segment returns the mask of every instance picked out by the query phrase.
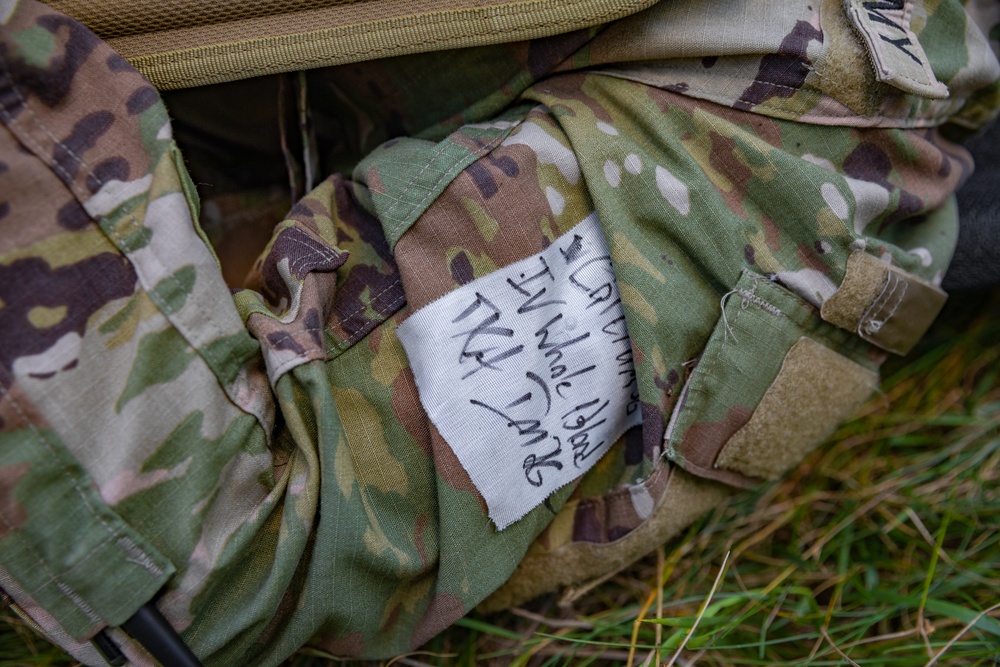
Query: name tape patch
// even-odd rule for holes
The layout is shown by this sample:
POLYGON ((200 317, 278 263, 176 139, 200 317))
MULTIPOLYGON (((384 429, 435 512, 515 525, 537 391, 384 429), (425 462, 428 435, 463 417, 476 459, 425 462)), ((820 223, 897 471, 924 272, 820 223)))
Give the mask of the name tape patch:
POLYGON ((629 337, 607 247, 597 216, 593 213, 543 251, 473 281, 416 311, 397 330, 408 356, 424 408, 485 499, 491 520, 501 531, 544 501, 547 497, 591 468, 625 430, 641 422, 641 409, 629 337))
POLYGON ((916 36, 910 28, 910 20, 913 9, 911 0, 845 0, 849 17, 868 48, 877 78, 881 81, 907 92, 933 99, 943 99, 949 96, 948 88, 935 77, 928 58, 916 36))

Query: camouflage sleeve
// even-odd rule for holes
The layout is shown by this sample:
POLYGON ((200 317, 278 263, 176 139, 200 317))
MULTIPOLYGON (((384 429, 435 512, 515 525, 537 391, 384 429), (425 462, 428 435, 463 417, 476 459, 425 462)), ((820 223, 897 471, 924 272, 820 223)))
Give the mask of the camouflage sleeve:
POLYGON ((444 120, 413 112, 425 135, 386 141, 345 174, 331 175, 297 203, 276 227, 242 288, 231 293, 197 221, 199 204, 159 97, 137 72, 82 26, 33 1, 0 2, 0 556, 0 587, 43 632, 88 665, 108 662, 90 641, 101 632, 137 666, 153 663, 118 626, 150 598, 207 665, 276 664, 307 642, 338 656, 376 658, 412 650, 479 604, 490 610, 623 566, 670 537, 733 491, 774 479, 795 465, 875 390, 881 361, 914 345, 946 298, 937 285, 950 260, 958 223, 953 193, 973 167, 966 151, 946 138, 948 121, 974 126, 995 112, 996 61, 979 49, 958 3, 943 2, 913 30, 930 64, 921 88, 904 91, 891 81, 897 59, 865 74, 879 107, 868 116, 811 89, 813 57, 848 16, 827 3, 782 34, 764 33, 752 58, 657 53, 659 14, 634 19, 630 53, 605 56, 615 26, 552 50, 548 66, 444 120), (927 31, 959 27, 970 56, 956 69, 927 31), (673 75, 717 68, 733 75, 696 86, 673 75), (703 92, 729 79, 729 98, 703 92), (950 87, 955 99, 943 103, 934 82, 950 87))
MULTIPOLYGON (((259 347, 243 326, 212 255, 192 224, 197 205, 157 92, 131 66, 79 24, 39 4, 0 2, 0 194, 0 499, 0 580, 5 591, 49 635, 90 665, 104 662, 89 641, 100 630, 120 625, 170 581, 189 592, 182 604, 160 599, 174 624, 182 630, 196 613, 189 602, 209 584, 205 576, 230 558, 224 552, 250 537, 243 525, 261 511, 274 487, 269 441, 274 419, 273 402, 260 362, 259 347)), ((117 629, 114 638, 137 664, 151 664, 117 629)))

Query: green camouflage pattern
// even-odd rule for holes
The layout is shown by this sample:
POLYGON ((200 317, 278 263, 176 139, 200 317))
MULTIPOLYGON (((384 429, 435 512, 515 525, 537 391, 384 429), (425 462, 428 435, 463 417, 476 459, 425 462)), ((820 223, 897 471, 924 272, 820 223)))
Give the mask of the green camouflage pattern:
MULTIPOLYGON (((917 35, 950 99, 930 100, 867 77, 877 109, 836 98, 855 81, 830 65, 848 37, 834 4, 802 5, 774 24, 761 22, 761 41, 747 54, 722 33, 709 39, 683 20, 708 10, 706 3, 669 2, 611 26, 532 42, 318 70, 308 76, 309 105, 325 178, 294 205, 258 247, 241 248, 240 223, 266 229, 282 199, 262 173, 295 174, 285 161, 303 147, 262 128, 259 147, 198 117, 207 89, 162 101, 141 75, 82 26, 32 0, 0 4, 0 371, 0 586, 45 633, 86 664, 107 664, 88 640, 104 629, 136 666, 153 663, 117 626, 151 598, 206 665, 276 664, 305 643, 344 657, 385 657, 412 650, 467 613, 506 581, 526 554, 571 552, 575 544, 614 544, 643 525, 683 471, 738 487, 760 481, 720 472, 700 459, 746 425, 795 341, 806 336, 868 370, 877 369, 886 353, 820 318, 819 307, 839 289, 851 252, 865 252, 935 285, 947 268, 958 230, 954 192, 973 169, 967 152, 948 138, 986 122, 996 112, 998 66, 988 44, 956 2, 923 6, 917 35), (540 252, 594 211, 604 232, 631 343, 643 424, 626 432, 593 468, 501 532, 489 521, 484 499, 424 410, 397 328, 414 311, 489 273, 540 252), (174 140, 166 109, 177 98, 182 135, 203 137, 189 158, 198 182, 235 166, 223 155, 234 143, 259 156, 202 202, 174 140), (706 53, 663 50, 702 39, 706 53), (761 84, 759 72, 782 73, 761 84)), ((270 83, 221 89, 251 96, 270 83)), ((262 108, 252 118, 281 118, 262 108)))

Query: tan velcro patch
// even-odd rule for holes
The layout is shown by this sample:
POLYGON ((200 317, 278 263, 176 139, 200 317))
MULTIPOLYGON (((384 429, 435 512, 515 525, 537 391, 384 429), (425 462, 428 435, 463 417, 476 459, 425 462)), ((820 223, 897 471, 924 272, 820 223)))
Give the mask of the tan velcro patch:
POLYGON ((854 251, 849 258, 845 277, 836 293, 822 305, 821 316, 825 321, 856 333, 863 339, 887 351, 902 355, 908 353, 923 336, 940 311, 947 299, 947 294, 937 287, 901 269, 887 264, 863 251, 854 251))
POLYGON ((804 456, 832 433, 838 424, 858 410, 876 388, 878 380, 877 373, 809 338, 803 336, 790 349, 776 378, 764 395, 750 420, 730 438, 719 455, 715 466, 739 472, 750 477, 772 480, 777 478, 800 462, 804 456))
POLYGON ((668 540, 676 536, 699 517, 723 502, 735 490, 722 484, 692 475, 679 468, 672 466, 658 474, 669 474, 670 478, 664 491, 651 516, 623 538, 614 542, 601 544, 582 542, 573 542, 550 552, 531 549, 514 571, 508 581, 479 605, 476 610, 482 613, 491 613, 512 607, 545 593, 609 575, 626 567, 668 540))

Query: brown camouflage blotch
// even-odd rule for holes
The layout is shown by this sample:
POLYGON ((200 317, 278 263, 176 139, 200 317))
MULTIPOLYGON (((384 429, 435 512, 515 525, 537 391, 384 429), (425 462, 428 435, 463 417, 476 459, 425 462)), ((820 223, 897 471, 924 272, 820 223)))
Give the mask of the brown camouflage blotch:
POLYGON ((357 342, 387 318, 399 310, 407 302, 400 279, 394 274, 386 275, 371 265, 357 265, 350 268, 346 278, 337 291, 332 312, 335 318, 330 320, 331 325, 344 333, 348 341, 357 342), (369 309, 381 317, 371 317, 367 315, 369 309))
MULTIPOLYGON (((550 213, 547 202, 536 179, 531 179, 530 184, 505 178, 496 182, 497 192, 488 198, 484 197, 474 176, 466 169, 445 190, 443 194, 397 242, 395 251, 409 307, 416 310, 461 285, 452 275, 448 253, 450 249, 457 247, 474 256, 488 256, 498 268, 542 251, 548 241, 538 223, 528 225, 528 221, 538 221, 550 213), (496 219, 515 219, 525 221, 517 230, 501 229, 489 241, 478 234, 468 234, 464 230, 476 227, 463 200, 471 200, 479 204, 485 214, 496 219)), ((526 146, 513 145, 496 149, 493 154, 495 159, 508 158, 524 173, 536 173, 536 159, 533 151, 526 146)), ((472 172, 483 168, 478 162, 472 172)))
POLYGON ((331 213, 323 202, 316 197, 310 194, 296 202, 288 212, 286 219, 295 221, 305 226, 309 225, 316 216, 331 217, 331 213))
MULTIPOLYGON (((116 157, 126 160, 129 174, 147 174, 150 167, 150 156, 146 149, 139 117, 128 114, 128 101, 136 90, 150 85, 132 66, 110 76, 107 63, 113 51, 84 27, 38 3, 24 1, 7 30, 22 29, 37 25, 54 34, 57 52, 50 60, 49 69, 40 69, 17 58, 9 62, 13 99, 22 98, 31 108, 30 123, 18 116, 16 123, 32 136, 32 151, 64 170, 59 176, 83 202, 89 198, 88 179, 95 183, 94 166, 116 157), (92 93, 95 89, 102 91, 100 103, 96 105, 92 93), (61 147, 55 137, 65 138, 61 147)), ((166 112, 157 101, 163 121, 167 122, 166 112)), ((6 106, 12 109, 10 95, 4 94, 6 106)), ((6 40, 4 48, 10 54, 6 40)))
POLYGON ((712 168, 724 176, 733 186, 730 190, 719 192, 729 209, 738 217, 744 219, 748 217, 745 205, 747 187, 753 176, 753 171, 739 159, 736 153, 737 146, 731 138, 712 132, 710 136, 712 144, 709 161, 712 168))
POLYGON ((803 267, 815 270, 825 275, 830 275, 833 269, 816 250, 814 244, 807 241, 797 245, 797 256, 803 267))
POLYGON ((488 513, 488 509, 486 503, 450 446, 444 439, 433 424, 428 421, 428 427, 430 435, 435 470, 442 480, 454 489, 467 492, 476 498, 484 515, 488 513))
POLYGON ((576 72, 571 74, 564 74, 539 84, 546 94, 551 94, 562 99, 582 103, 592 113, 596 120, 614 124, 615 119, 608 110, 598 101, 586 93, 591 84, 586 74, 581 72, 576 72))
POLYGON ((465 607, 461 599, 451 594, 445 593, 438 593, 431 600, 424 613, 414 626, 410 640, 410 649, 415 649, 431 639, 450 625, 464 616, 466 611, 465 607))
POLYGON ((892 162, 884 150, 876 144, 869 141, 862 141, 854 149, 843 161, 842 168, 847 176, 860 180, 878 183, 889 190, 893 187, 887 179, 892 168, 892 162))
MULTIPOLYGON (((56 171, 61 174, 67 174, 75 179, 80 169, 87 167, 80 156, 85 154, 97 145, 100 138, 108 132, 115 120, 114 114, 106 110, 92 111, 76 121, 69 133, 61 138, 54 148, 52 157, 57 167, 56 171)), ((93 171, 86 174, 88 191, 92 194, 98 190, 103 183, 93 171), (96 181, 96 187, 92 186, 92 181, 96 181)))
POLYGON ((474 270, 468 256, 464 250, 460 250, 451 261, 450 266, 450 274, 457 285, 464 285, 470 282, 474 279, 474 270))
POLYGON ((483 161, 472 162, 466 169, 465 173, 470 177, 484 199, 488 199, 494 196, 499 190, 499 186, 488 168, 483 161))
POLYGON ((580 500, 573 517, 572 542, 603 543, 607 541, 604 523, 603 501, 601 497, 580 500))
POLYGON ((823 41, 823 32, 801 19, 782 41, 778 53, 763 55, 755 80, 741 95, 733 105, 736 109, 749 110, 773 97, 789 98, 803 86, 812 67, 806 52, 810 41, 823 41))
POLYGON ((13 381, 4 369, 0 367, 0 433, 11 432, 25 428, 33 430, 50 428, 50 424, 42 411, 38 409, 19 383, 13 381))
POLYGON ((71 231, 77 231, 86 227, 92 223, 92 220, 80 203, 75 199, 71 199, 59 209, 56 219, 60 226, 71 231))
POLYGON ((45 260, 37 257, 28 257, 0 267, 0 328, 4 333, 4 344, 0 349, 0 366, 10 372, 18 358, 41 354, 66 334, 75 333, 82 338, 89 318, 107 303, 131 295, 136 288, 136 276, 132 265, 124 257, 108 252, 104 252, 67 266, 52 269, 45 260), (66 307, 66 314, 55 324, 40 330, 30 322, 29 315, 32 309, 39 306, 49 308, 66 307))
MULTIPOLYGON (((80 24, 38 3, 23 2, 6 29, 11 32, 27 29, 35 25, 53 34, 56 48, 64 48, 62 53, 57 52, 49 58, 48 66, 40 68, 9 52, 6 44, 0 48, 2 57, 14 79, 23 83, 28 93, 36 97, 50 109, 62 103, 69 94, 75 78, 91 54, 101 43, 99 38, 80 24)), ((7 107, 16 116, 22 109, 7 107)))
POLYGON ((419 400, 414 377, 410 367, 406 366, 398 376, 393 381, 391 387, 391 400, 393 411, 397 419, 407 433, 424 454, 429 455, 433 452, 430 432, 428 427, 429 422, 419 400))
POLYGON ((314 638, 308 644, 334 655, 340 657, 352 658, 360 656, 364 651, 364 635, 361 631, 356 631, 334 638, 321 635, 314 638))
POLYGON ((921 198, 909 191, 902 188, 898 189, 899 199, 895 210, 888 215, 879 228, 880 233, 889 225, 897 222, 910 219, 923 212, 928 210, 921 198))
POLYGON ((607 494, 605 503, 607 514, 605 522, 606 528, 606 537, 608 542, 614 542, 624 537, 641 524, 642 520, 635 511, 631 493, 626 489, 622 489, 616 492, 607 494))
POLYGON ((17 501, 15 494, 17 485, 32 466, 28 462, 10 465, 0 465, 0 540, 15 531, 19 530, 24 524, 27 518, 27 513, 22 505, 17 501))
POLYGON ((766 246, 773 252, 777 252, 781 250, 782 244, 782 232, 774 220, 766 214, 761 214, 761 225, 764 231, 766 246))
POLYGON ((151 86, 146 85, 136 89, 128 98, 126 104, 126 110, 131 115, 137 115, 148 109, 160 101, 160 97, 156 90, 151 86))
POLYGON ((281 259, 288 258, 288 267, 294 277, 300 280, 305 279, 306 275, 313 272, 331 272, 342 266, 347 259, 346 254, 316 238, 297 227, 285 227, 279 233, 273 244, 264 268, 265 284, 270 287, 275 279, 276 265, 281 259))
POLYGON ((89 216, 67 188, 49 169, 42 168, 37 156, 22 149, 17 139, 7 129, 0 129, 0 151, 8 168, 0 173, 0 190, 8 207, 7 215, 0 218, 0 262, 5 262, 3 255, 16 251, 22 251, 41 241, 62 233, 69 229, 74 231, 85 228, 93 224, 89 216))
POLYGON ((130 169, 128 162, 120 157, 112 157, 104 160, 95 166, 91 174, 87 179, 86 184, 87 189, 93 194, 97 192, 104 184, 113 181, 129 181, 130 169))
POLYGON ((723 420, 716 422, 697 422, 689 426, 684 434, 679 448, 683 455, 684 461, 704 469, 709 469, 713 466, 718 453, 732 435, 748 422, 753 413, 749 407, 742 405, 730 406, 726 416, 723 420))
POLYGON ((372 166, 367 171, 365 177, 365 181, 370 191, 374 194, 385 194, 385 189, 382 180, 380 172, 377 166, 372 166))
MULTIPOLYGON (((706 110, 713 116, 737 126, 749 130, 758 138, 777 148, 781 148, 783 144, 780 125, 775 119, 765 116, 748 114, 727 106, 681 94, 675 91, 645 86, 644 92, 664 114, 677 109, 692 117, 698 109, 706 110)), ((690 142, 694 136, 684 131, 676 138, 682 143, 690 142)))

